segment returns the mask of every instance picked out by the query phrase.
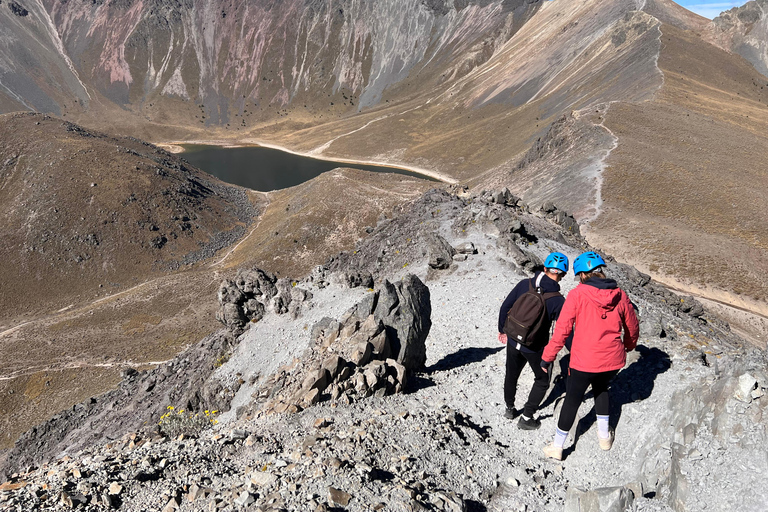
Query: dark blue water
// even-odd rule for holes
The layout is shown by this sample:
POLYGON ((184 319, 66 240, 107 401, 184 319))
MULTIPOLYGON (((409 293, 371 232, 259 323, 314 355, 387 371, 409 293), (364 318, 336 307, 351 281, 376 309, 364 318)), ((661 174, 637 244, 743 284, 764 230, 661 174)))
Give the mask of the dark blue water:
POLYGON ((340 167, 356 168, 368 171, 392 173, 433 180, 422 175, 398 168, 338 162, 322 160, 296 155, 275 149, 262 147, 224 148, 218 146, 200 145, 183 145, 185 152, 180 155, 193 165, 215 176, 225 182, 264 192, 298 185, 330 170, 340 167))

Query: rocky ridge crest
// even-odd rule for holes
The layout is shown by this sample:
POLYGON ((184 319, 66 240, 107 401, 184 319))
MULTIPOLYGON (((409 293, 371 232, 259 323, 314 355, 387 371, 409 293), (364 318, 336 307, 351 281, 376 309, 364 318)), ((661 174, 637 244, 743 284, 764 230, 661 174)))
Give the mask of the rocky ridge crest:
MULTIPOLYGON (((563 467, 524 454, 531 442, 508 435, 498 410, 491 416, 471 404, 480 400, 475 384, 485 393, 498 372, 483 361, 495 352, 486 348, 464 349, 414 365, 411 376, 400 381, 386 370, 399 368, 385 358, 386 346, 372 341, 387 337, 386 322, 375 314, 394 280, 416 272, 427 284, 433 336, 427 339, 426 350, 446 351, 445 304, 459 289, 440 290, 453 279, 465 279, 475 264, 522 276, 536 267, 551 248, 578 252, 588 247, 578 234, 554 223, 560 218, 549 207, 535 213, 506 191, 470 196, 458 188, 453 192, 434 190, 403 209, 390 220, 383 220, 353 252, 339 255, 291 288, 304 290, 295 318, 282 313, 287 327, 323 305, 317 301, 323 292, 370 281, 382 284, 335 321, 329 317, 306 331, 311 344, 300 358, 277 372, 257 376, 252 384, 242 374, 237 385, 226 390, 214 364, 218 355, 240 357, 249 332, 259 336, 259 326, 280 312, 266 307, 262 320, 238 325, 193 349, 203 354, 199 368, 188 352, 155 372, 129 373, 120 388, 151 426, 167 401, 183 400, 194 409, 224 404, 241 392, 251 397, 239 421, 201 432, 197 439, 168 439, 151 427, 109 424, 109 412, 97 419, 84 414, 70 440, 95 427, 107 428, 123 437, 100 446, 93 439, 81 448, 70 447, 68 456, 46 464, 67 445, 51 444, 37 452, 37 460, 13 458, 16 474, 0 490, 0 502, 12 509, 34 510, 52 504, 123 510, 188 508, 192 510, 330 510, 337 506, 359 511, 382 502, 394 510, 560 510, 576 501, 612 496, 624 504, 630 499, 640 510, 700 509, 715 479, 722 479, 699 462, 718 463, 738 476, 726 480, 731 490, 750 483, 732 463, 733 457, 758 469, 761 463, 748 452, 764 441, 762 396, 768 384, 764 371, 765 355, 747 348, 693 299, 675 295, 641 273, 606 256, 610 271, 640 309, 643 342, 615 383, 615 395, 628 418, 619 427, 639 417, 651 423, 651 428, 634 433, 639 463, 634 476, 611 490, 599 485, 582 494, 572 482, 584 479, 579 472, 583 442, 563 467), (354 360, 349 350, 372 354, 378 345, 378 367, 388 378, 354 394, 366 399, 345 400, 339 390, 355 380, 329 379, 341 359, 354 360), (190 374, 177 373, 174 390, 194 390, 192 399, 170 394, 156 399, 157 406, 144 416, 144 403, 159 384, 147 385, 158 373, 189 363, 190 374), (324 399, 280 412, 273 406, 301 389, 324 399), (439 236, 455 250, 446 269, 434 255, 446 249, 439 236), (187 379, 204 365, 209 373, 197 384, 187 379), (335 351, 337 365, 321 368, 335 351), (197 392, 207 387, 225 392, 215 395, 197 392), (233 334, 245 330, 236 347, 233 334), (406 393, 386 395, 399 387, 406 393)), ((233 282, 222 284, 221 304, 242 307, 249 301, 226 302, 238 290, 270 289, 268 274, 252 269, 233 282)), ((67 430, 68 413, 63 413, 57 424, 41 427, 17 446, 15 453, 28 453, 53 431, 67 430)), ((111 411, 133 407, 106 395, 95 399, 111 411)), ((364 378, 378 371, 367 363, 352 370, 364 378)), ((470 338, 472 317, 465 317, 466 333, 470 338)), ((557 399, 542 411, 557 410, 557 399)))

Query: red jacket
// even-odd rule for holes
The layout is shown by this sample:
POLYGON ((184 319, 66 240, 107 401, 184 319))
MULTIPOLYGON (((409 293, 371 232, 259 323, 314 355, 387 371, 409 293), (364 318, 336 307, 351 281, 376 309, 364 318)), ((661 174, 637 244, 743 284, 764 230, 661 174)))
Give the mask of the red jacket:
POLYGON ((634 309, 626 293, 616 286, 615 281, 592 278, 587 284, 581 283, 569 293, 556 324, 553 335, 542 356, 542 360, 552 363, 575 327, 571 351, 570 367, 580 371, 594 373, 618 370, 624 367, 626 360, 626 351, 633 350, 636 346, 639 334, 639 325, 634 309))

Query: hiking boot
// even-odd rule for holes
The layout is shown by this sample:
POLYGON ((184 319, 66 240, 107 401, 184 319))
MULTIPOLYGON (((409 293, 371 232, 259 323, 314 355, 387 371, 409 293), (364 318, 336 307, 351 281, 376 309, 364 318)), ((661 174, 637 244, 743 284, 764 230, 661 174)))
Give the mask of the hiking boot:
POLYGON ((534 430, 538 429, 541 425, 540 420, 533 418, 527 419, 524 417, 520 417, 518 424, 518 428, 525 430, 534 430))
POLYGON ((611 449, 615 436, 613 432, 610 432, 610 434, 608 438, 601 438, 598 434, 598 439, 600 448, 605 451, 607 451, 611 449))
POLYGON ((505 413, 504 412, 504 417, 508 419, 513 419, 517 418, 522 411, 514 408, 507 407, 505 413))
POLYGON ((563 454, 563 447, 557 447, 553 444, 549 444, 549 445, 543 448, 543 452, 546 457, 554 459, 562 462, 563 454))

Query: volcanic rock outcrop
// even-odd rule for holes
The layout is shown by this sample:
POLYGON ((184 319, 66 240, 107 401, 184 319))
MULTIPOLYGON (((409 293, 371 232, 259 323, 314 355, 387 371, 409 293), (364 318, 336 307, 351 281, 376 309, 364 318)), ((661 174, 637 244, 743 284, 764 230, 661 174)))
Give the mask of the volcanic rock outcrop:
MULTIPOLYGON (((27 434, 4 466, 14 474, 0 489, 2 504, 34 510, 56 503, 125 510, 189 506, 196 510, 246 506, 295 510, 321 506, 359 510, 378 504, 452 511, 483 507, 487 510, 556 509, 610 495, 641 510, 704 510, 702 504, 730 506, 723 487, 737 494, 754 483, 738 464, 761 470, 764 464, 751 447, 764 441, 765 355, 747 347, 692 299, 676 295, 633 268, 607 258, 609 271, 640 309, 642 341, 612 386, 617 444, 604 456, 586 430, 593 430, 588 400, 563 467, 544 461, 536 454, 550 434, 564 385, 556 378, 542 407, 545 428, 523 436, 504 418, 498 396, 503 378, 503 354, 493 347, 497 306, 514 282, 528 272, 511 244, 533 261, 555 247, 572 255, 589 247, 579 235, 562 227, 545 211, 534 212, 507 191, 470 195, 433 190, 378 227, 353 252, 339 255, 292 286, 309 292, 295 316, 267 308, 256 322, 250 321, 237 342, 224 331, 153 372, 128 372, 120 390, 85 403, 27 434), (220 425, 203 424, 189 437, 169 438, 161 425, 168 404, 199 414, 224 406, 220 425), (427 232, 438 234, 463 255, 446 269, 431 268, 427 232), (378 290, 347 286, 347 277, 332 270, 343 259, 347 275, 371 275, 378 290), (427 357, 396 361, 410 338, 427 357)), ((223 304, 248 304, 226 299, 245 290, 262 299, 278 288, 267 274, 254 268, 221 285, 223 304)), ((744 510, 757 510, 758 493, 741 503, 744 510)))

